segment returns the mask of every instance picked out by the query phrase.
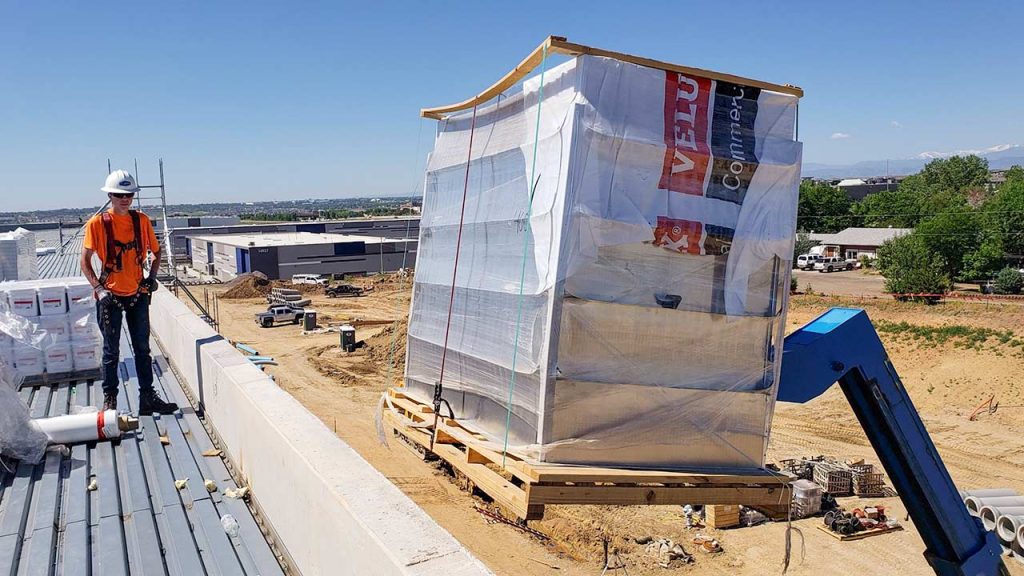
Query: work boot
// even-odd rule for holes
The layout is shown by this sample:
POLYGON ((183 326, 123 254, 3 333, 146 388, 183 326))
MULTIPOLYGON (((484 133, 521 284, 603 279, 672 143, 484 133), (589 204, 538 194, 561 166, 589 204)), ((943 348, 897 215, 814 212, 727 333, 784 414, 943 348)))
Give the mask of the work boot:
POLYGON ((154 389, 147 391, 142 391, 140 395, 138 413, 140 416, 145 415, 160 414, 167 415, 172 414, 179 409, 178 404, 164 401, 154 389))
POLYGON ((118 396, 117 393, 105 393, 103 403, 103 410, 117 410, 117 400, 118 396))

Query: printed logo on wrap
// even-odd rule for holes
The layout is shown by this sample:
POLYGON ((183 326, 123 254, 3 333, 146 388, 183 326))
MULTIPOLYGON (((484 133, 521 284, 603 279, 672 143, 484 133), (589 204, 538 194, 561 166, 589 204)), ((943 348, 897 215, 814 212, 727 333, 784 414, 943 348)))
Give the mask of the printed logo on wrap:
MULTIPOLYGON (((666 72, 664 117, 666 150, 659 187, 669 192, 703 196, 707 202, 727 202, 741 205, 759 162, 756 153, 756 136, 754 132, 760 89, 672 72, 666 72)), ((728 254, 734 232, 732 228, 707 224, 701 221, 697 213, 686 219, 660 215, 654 233, 656 245, 684 253, 717 255, 728 254)))
POLYGON ((654 230, 654 245, 682 253, 698 255, 725 255, 729 252, 735 231, 734 229, 707 224, 701 222, 682 219, 674 219, 658 215, 657 226, 654 230))

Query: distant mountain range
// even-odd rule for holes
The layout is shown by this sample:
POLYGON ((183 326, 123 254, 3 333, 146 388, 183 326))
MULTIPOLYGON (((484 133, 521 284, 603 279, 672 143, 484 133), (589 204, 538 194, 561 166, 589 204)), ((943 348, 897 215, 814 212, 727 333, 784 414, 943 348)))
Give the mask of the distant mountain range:
POLYGON ((802 175, 806 177, 823 178, 849 178, 872 177, 890 175, 907 175, 917 173, 931 160, 958 155, 977 155, 987 159, 991 170, 1005 169, 1015 165, 1024 166, 1024 146, 1017 144, 1003 144, 980 150, 960 150, 953 152, 923 152, 912 158, 864 161, 848 165, 835 165, 807 162, 802 165, 802 175))

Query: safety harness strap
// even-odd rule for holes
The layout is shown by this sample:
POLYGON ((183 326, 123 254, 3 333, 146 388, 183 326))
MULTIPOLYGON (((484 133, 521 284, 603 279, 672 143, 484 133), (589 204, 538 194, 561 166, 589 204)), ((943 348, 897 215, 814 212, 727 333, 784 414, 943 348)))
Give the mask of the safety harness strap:
POLYGON ((104 230, 106 248, 103 261, 103 271, 99 279, 101 285, 105 287, 110 273, 123 270, 123 255, 130 250, 134 250, 136 261, 138 265, 140 278, 146 250, 142 250, 141 215, 137 210, 130 210, 129 214, 132 219, 134 237, 129 243, 123 243, 117 240, 114 235, 112 215, 107 211, 100 216, 104 230))

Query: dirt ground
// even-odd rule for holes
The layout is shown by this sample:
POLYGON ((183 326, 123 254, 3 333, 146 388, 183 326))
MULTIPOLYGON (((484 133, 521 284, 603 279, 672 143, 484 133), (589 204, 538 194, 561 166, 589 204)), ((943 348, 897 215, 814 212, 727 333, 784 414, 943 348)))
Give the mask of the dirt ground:
MULTIPOLYGON (((784 522, 730 530, 686 530, 679 507, 548 506, 546 519, 530 525, 554 537, 546 542, 508 525, 490 523, 473 508, 480 501, 459 490, 449 478, 392 439, 388 448, 380 444, 373 420, 382 391, 401 380, 409 286, 395 282, 378 284, 366 297, 330 299, 311 294, 321 325, 356 322, 358 338, 368 344, 351 355, 339 351, 337 332, 305 335, 294 324, 265 329, 257 327, 252 315, 266 306, 260 298, 219 300, 221 333, 276 358, 280 366, 267 368, 277 381, 499 575, 600 575, 603 539, 621 550, 631 575, 682 573, 749 575, 781 573, 787 527, 784 522), (695 555, 695 564, 662 569, 631 539, 643 536, 670 538, 695 555), (697 532, 712 535, 720 540, 725 552, 711 556, 697 552, 690 542, 697 532)), ((869 297, 794 296, 787 323, 793 330, 834 305, 851 305, 865 308, 876 325, 884 326, 883 341, 958 487, 1011 487, 1024 491, 1024 306, 954 302, 930 306, 869 297), (999 410, 969 422, 970 412, 992 393, 1000 404, 999 410)), ((794 521, 793 558, 788 574, 799 575, 830 573, 841 565, 843 573, 880 573, 910 576, 933 574, 922 556, 923 544, 898 497, 850 502, 857 506, 884 503, 907 530, 852 542, 839 542, 816 528, 821 518, 794 521)), ((824 454, 879 463, 840 391, 836 388, 804 406, 779 404, 773 420, 768 460, 824 454)), ((843 280, 858 273, 811 274, 817 292, 818 276, 843 280)), ((1011 574, 1024 575, 1024 566, 1008 558, 1011 574)))

